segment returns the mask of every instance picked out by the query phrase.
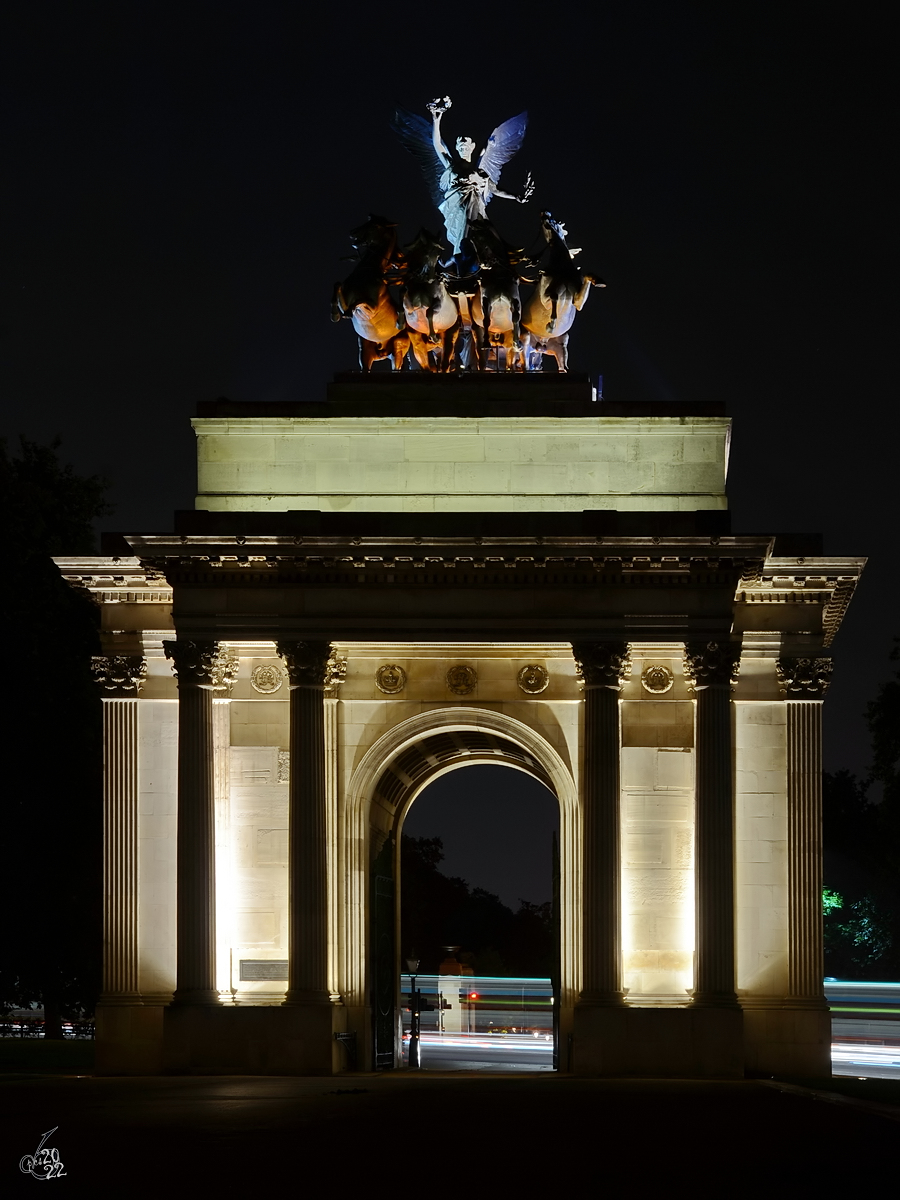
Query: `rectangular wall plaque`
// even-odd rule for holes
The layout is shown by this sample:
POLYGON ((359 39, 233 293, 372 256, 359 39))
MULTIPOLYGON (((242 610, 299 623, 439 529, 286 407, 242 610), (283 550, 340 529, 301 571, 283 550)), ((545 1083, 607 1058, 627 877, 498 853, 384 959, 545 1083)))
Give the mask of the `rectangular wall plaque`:
POLYGON ((240 960, 240 981, 288 981, 288 960, 281 961, 270 960, 240 960))

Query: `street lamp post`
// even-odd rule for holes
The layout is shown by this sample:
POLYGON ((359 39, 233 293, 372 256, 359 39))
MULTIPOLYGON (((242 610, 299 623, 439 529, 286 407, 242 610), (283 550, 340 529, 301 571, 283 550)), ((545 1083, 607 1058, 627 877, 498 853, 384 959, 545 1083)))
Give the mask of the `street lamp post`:
POLYGON ((416 986, 416 978, 420 959, 411 957, 406 960, 409 973, 411 977, 410 1004, 411 1021, 408 1065, 410 1069, 420 1069, 420 1038, 419 1021, 420 1013, 419 992, 416 986))

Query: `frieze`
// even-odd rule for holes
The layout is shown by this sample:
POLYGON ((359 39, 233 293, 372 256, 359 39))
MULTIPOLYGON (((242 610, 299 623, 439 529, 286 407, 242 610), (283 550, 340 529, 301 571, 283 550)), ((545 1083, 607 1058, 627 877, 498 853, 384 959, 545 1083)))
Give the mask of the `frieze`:
POLYGON ((619 690, 631 675, 632 671, 631 651, 628 641, 602 642, 573 642, 573 651, 576 667, 576 674, 586 688, 604 687, 619 690))
POLYGON ((830 657, 804 658, 782 657, 777 660, 776 669, 779 685, 789 699, 812 699, 823 698, 829 687, 833 670, 833 661, 830 657))
POLYGON ((517 675, 517 683, 520 690, 529 695, 535 695, 543 693, 549 685, 549 673, 545 667, 537 664, 530 664, 521 668, 517 675))
POLYGON ((141 656, 93 656, 91 663, 91 675, 106 698, 135 698, 142 688, 147 672, 146 660, 141 656))
POLYGON ((448 690, 457 695, 463 696, 472 694, 475 690, 477 685, 477 674, 476 669, 468 665, 459 664, 452 667, 447 671, 446 680, 448 690))
POLYGON ((690 642, 685 644, 684 659, 684 675, 693 691, 712 686, 733 686, 737 681, 740 665, 740 647, 729 643, 703 642, 690 642))
POLYGON ((375 683, 378 690, 387 695, 396 695, 405 689, 407 678, 405 670, 396 664, 386 664, 379 667, 375 673, 375 683))
POLYGON ((238 660, 216 641, 179 640, 162 642, 165 655, 172 663, 179 687, 194 686, 208 688, 218 692, 230 692, 238 673, 238 660))

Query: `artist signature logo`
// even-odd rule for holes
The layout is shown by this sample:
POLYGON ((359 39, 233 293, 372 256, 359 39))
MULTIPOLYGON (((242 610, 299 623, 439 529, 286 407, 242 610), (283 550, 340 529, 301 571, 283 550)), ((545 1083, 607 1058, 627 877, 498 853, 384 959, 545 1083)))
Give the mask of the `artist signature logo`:
POLYGON ((20 1161, 20 1169, 23 1173, 30 1174, 36 1179, 43 1180, 61 1177, 66 1174, 57 1149, 45 1147, 45 1142, 58 1127, 55 1127, 42 1135, 38 1148, 33 1155, 26 1155, 20 1161))

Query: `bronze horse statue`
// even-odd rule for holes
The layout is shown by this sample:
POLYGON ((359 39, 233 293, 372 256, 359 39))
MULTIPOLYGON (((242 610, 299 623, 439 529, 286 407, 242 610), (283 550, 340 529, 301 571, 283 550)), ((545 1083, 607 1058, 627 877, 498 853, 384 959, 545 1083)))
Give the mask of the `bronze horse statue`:
POLYGON ((351 242, 360 260, 345 281, 335 283, 332 300, 332 321, 350 317, 359 339, 359 359, 361 371, 370 373, 373 361, 391 357, 394 370, 400 370, 410 344, 404 318, 391 297, 387 282, 398 272, 398 256, 396 244, 396 224, 371 213, 369 220, 351 232, 351 242))
POLYGON ((475 289, 469 303, 473 335, 479 370, 486 371, 491 352, 495 350, 498 360, 503 351, 505 370, 524 369, 520 326, 522 313, 519 282, 528 280, 527 267, 534 265, 517 250, 503 240, 488 220, 472 220, 469 229, 469 239, 480 265, 475 289))
POLYGON ((420 367, 425 370, 445 372, 451 369, 457 339, 462 327, 459 308, 447 288, 438 266, 443 250, 440 239, 423 228, 419 232, 414 241, 404 248, 403 305, 411 349, 420 367))
POLYGON ((577 313, 584 305, 592 283, 599 287, 607 286, 600 279, 579 269, 574 262, 575 251, 570 250, 566 242, 567 232, 563 224, 553 219, 549 211, 541 214, 543 236, 546 240, 548 257, 546 266, 541 268, 537 285, 525 308, 521 322, 525 331, 525 353, 529 369, 539 369, 544 352, 555 356, 559 372, 567 371, 569 333, 577 313))

